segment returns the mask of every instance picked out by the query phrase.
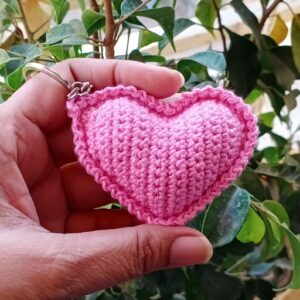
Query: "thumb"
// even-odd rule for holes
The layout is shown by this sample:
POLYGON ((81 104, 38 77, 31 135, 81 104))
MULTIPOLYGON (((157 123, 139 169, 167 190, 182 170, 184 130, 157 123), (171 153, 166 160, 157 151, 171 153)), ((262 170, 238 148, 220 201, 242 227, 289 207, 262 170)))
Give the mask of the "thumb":
POLYGON ((208 261, 212 254, 212 247, 207 239, 199 232, 193 229, 184 227, 170 227, 155 225, 140 225, 138 226, 119 229, 98 231, 76 234, 67 234, 63 236, 63 242, 60 248, 60 259, 67 256, 68 260, 63 270, 65 276, 63 276, 60 269, 60 278, 68 278, 70 285, 68 289, 75 296, 85 294, 106 288, 127 280, 156 270, 202 263, 208 261), (61 255, 62 248, 66 255, 61 255))

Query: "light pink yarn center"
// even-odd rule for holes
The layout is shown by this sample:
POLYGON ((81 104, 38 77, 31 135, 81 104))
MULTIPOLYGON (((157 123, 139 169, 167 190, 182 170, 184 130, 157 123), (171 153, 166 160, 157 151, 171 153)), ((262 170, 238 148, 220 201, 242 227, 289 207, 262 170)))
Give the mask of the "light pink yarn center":
POLYGON ((76 99, 68 103, 69 114, 73 119, 73 126, 75 149, 80 161, 102 186, 139 218, 149 223, 168 224, 183 224, 201 210, 233 180, 238 176, 247 163, 253 151, 257 134, 256 120, 242 100, 231 93, 220 89, 207 88, 184 94, 179 102, 172 104, 166 104, 132 87, 109 88, 82 99, 76 99))

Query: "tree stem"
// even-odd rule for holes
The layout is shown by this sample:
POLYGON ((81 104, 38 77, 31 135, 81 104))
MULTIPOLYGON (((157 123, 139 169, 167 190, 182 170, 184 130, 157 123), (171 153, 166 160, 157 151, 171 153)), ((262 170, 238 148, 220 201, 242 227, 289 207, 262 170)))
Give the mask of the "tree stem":
MULTIPOLYGON (((100 58, 100 52, 99 45, 93 45, 93 54, 94 58, 100 58)), ((92 9, 96 12, 99 12, 99 5, 98 5, 96 0, 90 0, 90 4, 91 8, 92 9)), ((97 30, 93 35, 93 39, 95 40, 99 40, 99 35, 97 30)))
POLYGON ((282 0, 275 0, 270 6, 270 7, 264 10, 260 23, 260 30, 262 30, 266 21, 271 14, 278 5, 282 2, 284 1, 282 0))
POLYGON ((110 0, 104 0, 103 2, 104 4, 106 20, 106 33, 104 41, 105 50, 107 59, 113 59, 114 57, 114 45, 115 47, 114 34, 116 29, 116 25, 114 20, 112 6, 112 1, 110 0))
POLYGON ((129 45, 131 32, 131 28, 128 28, 127 35, 127 42, 126 46, 125 59, 128 59, 128 55, 129 45))
POLYGON ((224 52, 225 56, 227 52, 226 39, 224 32, 223 25, 222 26, 222 21, 219 8, 215 0, 212 0, 212 3, 216 12, 217 16, 218 23, 219 27, 218 29, 220 33, 222 41, 224 52))

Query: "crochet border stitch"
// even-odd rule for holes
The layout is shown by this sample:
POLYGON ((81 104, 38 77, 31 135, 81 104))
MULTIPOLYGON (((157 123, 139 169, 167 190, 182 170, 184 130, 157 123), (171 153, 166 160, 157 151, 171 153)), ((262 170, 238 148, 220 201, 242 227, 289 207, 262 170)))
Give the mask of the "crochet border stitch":
POLYGON ((109 87, 86 96, 78 97, 74 98, 67 102, 68 115, 72 118, 72 129, 74 136, 74 149, 80 162, 89 174, 93 175, 96 182, 102 185, 104 190, 111 193, 112 197, 118 200, 121 204, 126 206, 129 212, 135 215, 140 219, 150 223, 166 225, 182 225, 195 216, 197 212, 203 210, 207 204, 211 203, 214 198, 235 179, 239 176, 247 164, 253 153, 257 140, 258 130, 256 117, 252 113, 249 105, 245 104, 241 98, 237 96, 232 92, 219 88, 206 87, 181 94, 181 99, 173 103, 167 103, 156 99, 144 91, 131 86, 124 86, 120 85, 115 87, 109 87), (89 108, 98 108, 102 104, 108 100, 112 100, 121 97, 125 97, 149 109, 149 111, 165 117, 175 117, 195 103, 210 100, 221 103, 229 108, 231 112, 237 116, 240 121, 244 124, 245 132, 244 130, 245 141, 234 164, 224 173, 221 174, 213 185, 206 190, 201 199, 189 206, 187 210, 179 214, 163 219, 159 218, 143 207, 139 207, 136 202, 118 183, 114 182, 101 166, 95 166, 95 161, 90 157, 85 130, 85 126, 81 116, 82 112, 89 108))

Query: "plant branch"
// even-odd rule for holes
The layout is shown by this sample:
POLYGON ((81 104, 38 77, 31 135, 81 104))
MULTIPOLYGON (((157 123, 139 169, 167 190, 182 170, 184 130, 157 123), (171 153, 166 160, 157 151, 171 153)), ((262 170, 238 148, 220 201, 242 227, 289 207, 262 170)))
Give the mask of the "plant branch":
POLYGON ((28 23, 26 19, 25 13, 23 7, 21 3, 21 0, 16 0, 18 1, 19 9, 20 9, 22 22, 24 26, 27 36, 29 44, 30 42, 31 44, 34 40, 33 34, 30 29, 28 23))
POLYGON ((111 59, 115 58, 114 57, 114 49, 115 43, 114 38, 116 27, 117 29, 116 24, 114 20, 112 6, 112 1, 110 0, 104 0, 103 2, 105 10, 106 22, 106 34, 104 39, 104 43, 106 55, 106 58, 111 59))
POLYGON ((223 28, 221 17, 219 8, 216 2, 216 0, 212 0, 212 3, 216 12, 217 16, 218 23, 219 27, 218 29, 220 33, 222 41, 224 52, 225 55, 227 53, 226 38, 224 32, 224 26, 223 28))
POLYGON ((127 42, 126 46, 125 59, 128 59, 128 55, 129 45, 131 32, 131 28, 128 28, 127 35, 127 42))
POLYGON ((260 23, 260 29, 262 30, 266 21, 271 14, 278 5, 282 2, 284 1, 282 0, 274 0, 274 2, 268 7, 270 8, 265 9, 263 12, 263 13, 260 23))
MULTIPOLYGON (((92 9, 96 12, 99 12, 99 6, 96 0, 90 0, 90 5, 92 9)), ((93 45, 94 58, 100 58, 100 50, 99 45, 93 45)), ((99 34, 97 30, 93 35, 93 39, 95 40, 99 40, 99 34)))
POLYGON ((281 3, 285 4, 293 16, 295 16, 296 13, 295 12, 292 8, 290 4, 288 2, 284 1, 281 3))
MULTIPOLYGON (((103 51, 104 53, 103 48, 103 42, 100 43, 100 50, 101 50, 100 54, 100 58, 103 59, 104 59, 103 51)), ((100 28, 99 33, 99 37, 100 41, 102 41, 102 32, 100 28)))
POLYGON ((151 1, 152 0, 146 0, 144 1, 128 14, 122 17, 116 22, 116 26, 120 26, 124 21, 130 17, 135 13, 145 6, 145 5, 151 1))
POLYGON ((95 39, 91 37, 86 36, 82 34, 77 34, 78 36, 83 38, 87 40, 92 42, 93 43, 98 45, 99 43, 100 47, 102 44, 102 46, 104 45, 104 41, 100 40, 102 39, 97 40, 99 39, 95 39))

